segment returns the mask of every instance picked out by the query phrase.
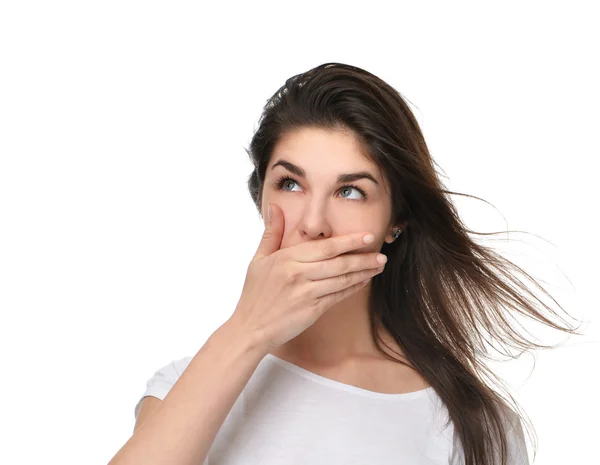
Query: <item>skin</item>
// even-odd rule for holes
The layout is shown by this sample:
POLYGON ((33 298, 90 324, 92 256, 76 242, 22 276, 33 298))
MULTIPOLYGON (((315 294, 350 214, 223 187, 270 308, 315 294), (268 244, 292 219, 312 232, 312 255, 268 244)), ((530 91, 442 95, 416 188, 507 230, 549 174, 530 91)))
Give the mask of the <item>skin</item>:
MULTIPOLYGON (((365 157, 356 138, 348 132, 303 128, 285 134, 276 145, 267 169, 262 195, 263 217, 266 222, 268 202, 274 202, 282 209, 285 220, 281 249, 302 243, 358 232, 372 232, 376 238, 358 252, 379 252, 383 243, 393 241, 392 232, 405 224, 392 224, 390 189, 378 166, 365 157), (350 183, 362 189, 369 197, 365 200, 359 190, 336 183, 337 174, 367 171, 374 177, 378 184, 364 178, 350 183), (282 158, 302 168, 307 175, 304 179, 282 166, 272 166, 282 158), (285 180, 280 190, 275 185, 280 176, 290 176, 293 180, 285 180)), ((339 380, 387 391, 409 390, 426 386, 422 381, 410 384, 407 380, 407 371, 412 369, 386 359, 376 348, 371 338, 368 315, 368 301, 370 284, 329 308, 315 323, 289 342, 270 352, 276 356, 317 372, 333 368, 339 380), (360 373, 365 381, 367 376, 375 376, 375 365, 378 374, 386 373, 388 384, 366 384, 356 380, 360 373)), ((388 332, 382 332, 383 340, 393 348, 395 357, 402 356, 402 352, 388 332)))

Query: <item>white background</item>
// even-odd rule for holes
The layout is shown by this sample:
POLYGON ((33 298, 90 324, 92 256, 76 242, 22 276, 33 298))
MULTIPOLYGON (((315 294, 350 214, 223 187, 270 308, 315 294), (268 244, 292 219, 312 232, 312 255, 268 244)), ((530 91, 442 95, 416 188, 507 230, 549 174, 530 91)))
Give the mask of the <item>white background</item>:
MULTIPOLYGON (((264 228, 245 185, 252 167, 245 152, 265 102, 288 77, 330 60, 359 66, 389 82, 410 102, 448 189, 481 197, 492 204, 453 196, 463 219, 477 231, 523 230, 529 234, 510 234, 520 254, 518 263, 549 284, 548 290, 571 315, 591 322, 584 338, 573 337, 557 349, 540 352, 530 356, 503 365, 500 369, 537 429, 539 464, 589 463, 596 459, 600 412, 597 397, 598 309, 597 189, 599 107, 598 28, 593 2, 400 2, 239 2, 207 7, 199 2, 106 1, 100 2, 3 2, 0 7, 0 336, 2 402, 0 463, 106 464, 131 435, 134 424, 133 409, 154 371, 173 360, 195 354, 212 332, 232 314, 240 295, 246 271, 264 228)), ((564 335, 537 328, 547 344, 566 340, 564 335)))

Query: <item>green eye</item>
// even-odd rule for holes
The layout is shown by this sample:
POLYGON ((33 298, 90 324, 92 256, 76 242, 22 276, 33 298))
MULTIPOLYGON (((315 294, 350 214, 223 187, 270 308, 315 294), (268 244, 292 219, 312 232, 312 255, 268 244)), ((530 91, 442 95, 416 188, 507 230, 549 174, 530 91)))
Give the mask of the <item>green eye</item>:
MULTIPOLYGON (((284 185, 287 181, 291 181, 296 184, 299 184, 296 180, 286 175, 284 175, 276 180, 273 184, 276 188, 280 190, 287 191, 287 189, 283 189, 284 185)), ((345 197, 349 200, 354 201, 364 201, 368 199, 368 195, 362 189, 357 186, 350 184, 348 184, 341 187, 340 191, 344 189, 354 189, 360 193, 363 198, 361 199, 352 199, 345 197)))

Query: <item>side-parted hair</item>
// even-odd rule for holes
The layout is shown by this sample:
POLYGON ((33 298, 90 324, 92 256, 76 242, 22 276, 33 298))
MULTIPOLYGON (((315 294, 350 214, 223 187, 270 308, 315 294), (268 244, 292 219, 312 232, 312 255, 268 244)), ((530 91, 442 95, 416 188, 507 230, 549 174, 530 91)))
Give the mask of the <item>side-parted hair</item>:
POLYGON ((556 347, 536 343, 515 330, 514 313, 570 334, 582 335, 538 298, 517 275, 522 275, 561 307, 539 283, 521 268, 493 250, 475 242, 470 235, 489 236, 503 232, 481 233, 469 230, 461 220, 448 194, 480 198, 443 189, 435 170, 433 161, 418 123, 401 94, 378 77, 358 67, 337 63, 326 63, 292 77, 267 102, 247 152, 255 168, 247 181, 251 197, 260 213, 265 174, 274 146, 284 133, 303 127, 353 133, 360 142, 366 156, 380 168, 391 187, 392 224, 407 223, 402 233, 392 244, 384 243, 381 250, 388 258, 385 270, 373 278, 369 304, 371 333, 378 350, 389 359, 413 367, 431 384, 446 406, 456 434, 464 452, 465 465, 506 465, 507 433, 521 422, 523 415, 515 413, 520 408, 499 377, 485 365, 485 359, 491 359, 486 339, 507 348, 517 348, 518 354, 505 353, 512 359, 531 349, 556 347), (382 325, 388 330, 404 353, 405 360, 392 358, 380 346, 379 329, 382 325), (508 401, 484 381, 492 378, 513 402, 515 411, 508 406, 508 401))

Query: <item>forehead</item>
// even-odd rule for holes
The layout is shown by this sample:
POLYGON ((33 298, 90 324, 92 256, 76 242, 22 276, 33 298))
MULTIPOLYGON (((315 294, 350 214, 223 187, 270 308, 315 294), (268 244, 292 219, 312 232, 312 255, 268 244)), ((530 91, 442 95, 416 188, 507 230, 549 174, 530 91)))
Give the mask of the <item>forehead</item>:
POLYGON ((308 171, 312 170, 315 165, 324 169, 328 166, 362 169, 368 169, 380 178, 378 166, 369 159, 362 145, 354 134, 349 131, 335 130, 335 131, 317 128, 308 128, 304 127, 294 129, 286 132, 282 135, 275 145, 268 165, 268 169, 281 158, 285 159, 303 167, 308 171))

